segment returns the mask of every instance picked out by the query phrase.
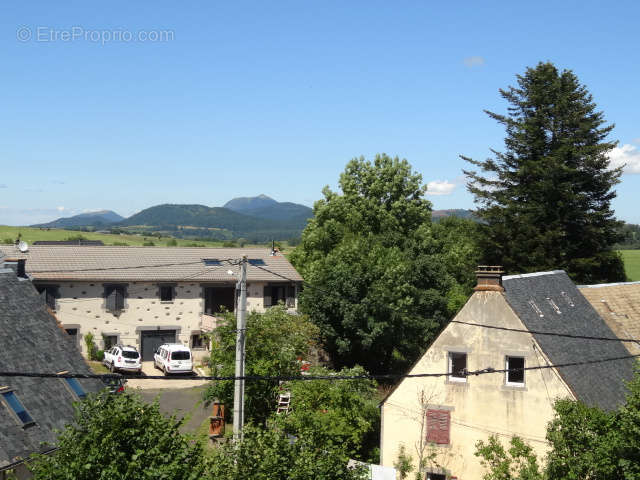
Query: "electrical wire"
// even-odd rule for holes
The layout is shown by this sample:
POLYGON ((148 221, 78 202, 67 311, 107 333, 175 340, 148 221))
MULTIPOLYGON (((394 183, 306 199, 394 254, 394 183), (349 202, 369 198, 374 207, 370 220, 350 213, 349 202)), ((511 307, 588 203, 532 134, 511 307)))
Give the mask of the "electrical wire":
MULTIPOLYGON (((205 380, 214 380, 218 381, 227 380, 264 381, 304 381, 327 380, 331 381, 340 380, 367 380, 390 379, 420 378, 451 376, 450 372, 442 373, 397 374, 329 375, 292 375, 284 376, 280 375, 270 376, 256 375, 234 376, 204 376, 182 377, 152 376, 135 377, 141 380, 150 379, 157 379, 174 380, 178 379, 205 380)), ((497 369, 492 367, 471 371, 464 372, 465 376, 472 376, 519 371, 530 371, 586 365, 623 360, 640 357, 640 354, 630 355, 555 364, 540 365, 532 367, 506 369, 506 368, 497 369)), ((66 378, 93 378, 97 379, 108 378, 124 378, 118 374, 91 374, 69 373, 64 374, 36 372, 22 372, 0 371, 0 377, 66 378)))
MULTIPOLYGON (((63 273, 86 272, 102 271, 121 270, 125 270, 147 268, 157 268, 173 266, 195 265, 200 264, 204 261, 202 260, 187 262, 178 262, 162 264, 139 265, 118 267, 85 268, 81 269, 35 270, 30 270, 26 273, 32 274, 33 273, 63 273)), ((237 262, 237 259, 233 258, 227 259, 219 259, 220 262, 227 262, 231 264, 237 264, 231 262, 237 262)))

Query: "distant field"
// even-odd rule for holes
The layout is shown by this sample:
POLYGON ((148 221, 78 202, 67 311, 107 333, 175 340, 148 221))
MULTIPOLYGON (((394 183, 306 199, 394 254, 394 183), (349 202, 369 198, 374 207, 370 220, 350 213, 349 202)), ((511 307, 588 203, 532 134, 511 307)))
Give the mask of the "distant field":
MULTIPOLYGON (((13 243, 20 233, 21 239, 32 245, 33 241, 44 240, 52 240, 56 241, 66 240, 80 235, 89 240, 100 240, 106 245, 115 245, 142 246, 146 243, 153 242, 154 246, 167 246, 168 242, 176 241, 178 245, 168 245, 171 246, 177 246, 222 247, 224 242, 220 241, 205 241, 189 239, 182 239, 166 236, 160 237, 149 235, 121 234, 105 234, 72 230, 54 229, 43 229, 27 227, 22 227, 4 226, 0 225, 0 244, 13 243)), ((293 249, 285 242, 278 242, 281 246, 281 251, 286 255, 293 249)), ((248 244, 244 247, 255 247, 268 248, 266 244, 248 244)))
MULTIPOLYGON (((14 241, 20 233, 21 238, 28 243, 32 243, 38 240, 66 240, 70 237, 75 237, 80 235, 89 240, 101 240, 106 245, 122 244, 125 243, 130 246, 141 246, 147 242, 153 242, 155 246, 166 246, 167 242, 174 239, 171 237, 164 237, 158 238, 153 236, 104 234, 69 230, 55 229, 48 230, 44 229, 24 227, 0 226, 0 243, 7 243, 8 240, 14 241)), ((195 244, 202 245, 209 247, 222 247, 222 241, 199 241, 180 239, 175 239, 179 246, 187 246, 195 244)))
POLYGON ((620 250, 624 261, 626 273, 630 281, 640 281, 640 250, 620 250))

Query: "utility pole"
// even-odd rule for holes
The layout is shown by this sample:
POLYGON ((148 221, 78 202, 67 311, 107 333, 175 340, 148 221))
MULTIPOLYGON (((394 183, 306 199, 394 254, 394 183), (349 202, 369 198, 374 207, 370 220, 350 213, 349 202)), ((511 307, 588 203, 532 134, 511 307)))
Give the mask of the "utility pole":
POLYGON ((244 422, 244 386, 245 364, 246 317, 246 308, 247 294, 246 289, 247 267, 248 260, 246 255, 243 255, 240 266, 241 266, 240 278, 236 286, 240 293, 240 297, 237 310, 236 360, 235 367, 234 396, 233 421, 233 435, 234 441, 239 441, 242 437, 242 430, 244 422))

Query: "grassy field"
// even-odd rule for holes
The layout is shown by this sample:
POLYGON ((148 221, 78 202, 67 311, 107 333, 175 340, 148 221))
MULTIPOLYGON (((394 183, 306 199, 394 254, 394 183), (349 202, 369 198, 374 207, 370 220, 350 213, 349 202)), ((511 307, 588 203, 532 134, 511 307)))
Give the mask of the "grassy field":
MULTIPOLYGON (((49 240, 58 241, 72 239, 80 235, 87 240, 100 240, 106 245, 143 246, 152 242, 154 246, 175 246, 222 247, 224 242, 220 241, 210 241, 187 239, 180 239, 168 236, 161 237, 137 234, 108 234, 58 229, 44 229, 25 227, 4 226, 0 224, 0 244, 13 243, 20 233, 21 239, 30 244, 39 240, 49 240), (173 244, 174 240, 177 245, 173 244)), ((279 243, 282 253, 286 255, 294 248, 282 241, 279 243)), ((268 248, 267 242, 263 244, 246 244, 246 248, 268 248)))
POLYGON ((640 250, 620 250, 624 261, 626 273, 630 281, 640 281, 640 250))
MULTIPOLYGON (((169 241, 173 240, 173 237, 156 237, 131 234, 127 235, 106 234, 57 229, 53 229, 45 230, 37 228, 5 226, 0 226, 0 243, 4 243, 13 242, 20 233, 23 240, 30 244, 38 240, 66 240, 70 237, 76 237, 79 235, 89 240, 101 240, 105 245, 124 244, 131 246, 141 246, 145 243, 149 242, 153 242, 155 246, 166 246, 169 241)), ((199 241, 180 239, 175 239, 178 246, 192 246, 196 243, 198 246, 217 247, 221 247, 224 242, 218 241, 199 241)))

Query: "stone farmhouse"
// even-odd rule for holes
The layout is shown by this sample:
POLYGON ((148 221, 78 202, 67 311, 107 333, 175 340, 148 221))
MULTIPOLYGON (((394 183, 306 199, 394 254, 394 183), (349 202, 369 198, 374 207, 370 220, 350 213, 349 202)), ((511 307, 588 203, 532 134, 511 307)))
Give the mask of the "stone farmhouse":
MULTIPOLYGON (((0 377, 0 479, 16 478, 20 479, 32 477, 24 463, 32 453, 48 453, 54 450, 58 430, 63 430, 65 425, 73 421, 73 402, 104 387, 100 380, 82 379, 16 377, 0 377)), ((16 276, 15 262, 4 263, 0 252, 0 364, 5 371, 18 372, 72 373, 92 374, 70 337, 65 333, 48 310, 28 278, 16 276)))
POLYGON ((0 246, 0 250, 30 277, 44 301, 55 314, 69 335, 75 337, 77 345, 86 354, 84 334, 92 333, 99 348, 108 349, 112 344, 121 343, 137 346, 144 360, 152 360, 154 351, 162 343, 179 342, 192 347, 195 357, 206 355, 206 341, 201 334, 213 330, 221 311, 235 311, 237 298, 236 287, 239 277, 239 261, 243 255, 248 255, 247 284, 248 310, 261 312, 282 302, 291 312, 295 312, 302 278, 282 254, 267 249, 150 247, 33 245, 25 253, 12 246, 0 246))
POLYGON ((579 338, 574 336, 617 337, 563 270, 503 277, 499 267, 480 267, 477 273, 478 283, 474 293, 452 322, 441 333, 408 374, 442 373, 446 375, 403 379, 382 402, 381 465, 394 466, 402 446, 417 465, 419 458, 425 459, 427 478, 432 480, 457 479, 480 480, 485 472, 474 452, 477 441, 486 440, 492 433, 505 441, 515 435, 522 437, 542 456, 547 450, 546 425, 553 417, 553 402, 559 398, 578 399, 588 404, 611 410, 625 402, 625 382, 632 378, 634 360, 621 342, 579 338), (618 360, 562 367, 563 364, 604 359, 618 360), (467 373, 486 369, 487 373, 476 375, 467 373))

